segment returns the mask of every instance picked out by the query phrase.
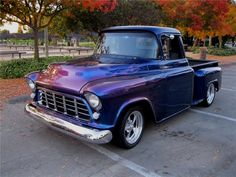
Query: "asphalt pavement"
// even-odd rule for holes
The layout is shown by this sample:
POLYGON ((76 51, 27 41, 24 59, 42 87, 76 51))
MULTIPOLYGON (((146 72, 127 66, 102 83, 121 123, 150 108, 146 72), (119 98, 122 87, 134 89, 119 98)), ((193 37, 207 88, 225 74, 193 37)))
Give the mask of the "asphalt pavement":
POLYGON ((149 123, 146 125, 144 135, 141 141, 135 148, 128 150, 121 149, 112 144, 98 145, 88 144, 62 134, 51 129, 32 119, 24 113, 24 105, 29 96, 23 96, 14 98, 7 103, 1 114, 1 177, 73 177, 77 176, 82 177, 124 177, 128 176, 132 177, 141 176, 174 177, 236 177, 236 64, 232 65, 223 66, 223 80, 222 89, 217 93, 215 101, 211 107, 207 108, 196 106, 160 124, 156 125, 149 123))

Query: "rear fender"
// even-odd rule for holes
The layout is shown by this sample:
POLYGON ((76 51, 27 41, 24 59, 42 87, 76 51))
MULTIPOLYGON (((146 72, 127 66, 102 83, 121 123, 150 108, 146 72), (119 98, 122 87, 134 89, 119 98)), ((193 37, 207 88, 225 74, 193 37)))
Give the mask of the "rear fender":
POLYGON ((211 67, 209 68, 200 69, 196 71, 195 70, 194 83, 194 101, 201 100, 202 100, 206 97, 207 91, 208 86, 213 82, 216 88, 218 92, 219 91, 221 86, 221 73, 222 75, 221 68, 219 67, 211 67))

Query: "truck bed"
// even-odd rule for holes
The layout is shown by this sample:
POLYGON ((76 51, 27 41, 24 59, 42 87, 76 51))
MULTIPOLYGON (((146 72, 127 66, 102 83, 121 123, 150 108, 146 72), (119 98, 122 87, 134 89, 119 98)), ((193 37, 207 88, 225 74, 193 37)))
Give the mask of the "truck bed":
POLYGON ((202 60, 188 59, 189 63, 190 66, 195 70, 201 69, 209 67, 215 67, 219 66, 219 62, 214 60, 202 60))

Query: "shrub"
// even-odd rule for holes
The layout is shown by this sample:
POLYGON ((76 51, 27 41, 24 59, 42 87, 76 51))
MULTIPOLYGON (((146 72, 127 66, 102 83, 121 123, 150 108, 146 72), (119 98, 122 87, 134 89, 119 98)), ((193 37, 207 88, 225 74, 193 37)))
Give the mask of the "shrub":
POLYGON ((199 47, 191 47, 190 46, 189 51, 195 53, 193 54, 200 53, 200 51, 199 47))
POLYGON ((11 43, 17 45, 33 45, 34 43, 32 39, 21 39, 11 38, 6 41, 9 43, 11 43))
POLYGON ((43 57, 42 62, 39 62, 34 59, 30 58, 31 59, 21 59, 6 61, 1 61, 0 64, 0 78, 4 79, 13 78, 18 78, 22 77, 28 73, 34 71, 45 69, 46 69, 49 64, 55 62, 65 61, 73 58, 68 56, 66 57, 52 57, 44 58, 43 57))
MULTIPOLYGON (((212 55, 223 56, 227 56, 236 55, 236 50, 225 47, 220 49, 221 48, 213 47, 208 47, 207 49, 207 53, 212 55)), ((200 48, 198 47, 191 47, 189 50, 195 54, 198 53, 200 53, 200 48)))
POLYGON ((95 47, 95 43, 93 42, 81 42, 80 41, 79 46, 83 47, 87 47, 94 48, 95 47))
POLYGON ((236 50, 228 48, 224 48, 220 49, 221 48, 217 48, 213 47, 215 48, 208 48, 207 53, 212 55, 223 56, 227 56, 236 55, 236 50))

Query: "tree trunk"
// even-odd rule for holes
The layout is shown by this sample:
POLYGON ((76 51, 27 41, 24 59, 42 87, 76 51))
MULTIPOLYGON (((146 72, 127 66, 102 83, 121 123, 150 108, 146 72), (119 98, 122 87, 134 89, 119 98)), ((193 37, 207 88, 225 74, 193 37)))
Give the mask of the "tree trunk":
POLYGON ((218 38, 219 40, 219 48, 222 48, 222 44, 223 42, 221 34, 218 38))
POLYGON ((203 41, 203 47, 207 46, 206 45, 206 38, 204 38, 203 41))
POLYGON ((198 42, 198 39, 195 38, 193 45, 193 47, 196 47, 198 42))
POLYGON ((212 47, 212 36, 209 36, 209 47, 212 47))
POLYGON ((97 39, 97 37, 96 39, 92 33, 87 34, 89 35, 89 36, 96 45, 97 39))
POLYGON ((45 47, 45 57, 47 58, 49 56, 48 45, 48 27, 45 27, 44 31, 44 35, 45 47))
POLYGON ((38 37, 38 29, 34 29, 33 31, 34 35, 34 58, 38 61, 40 62, 41 61, 39 57, 39 52, 38 37))

